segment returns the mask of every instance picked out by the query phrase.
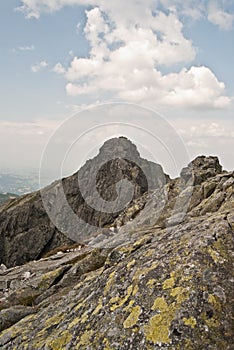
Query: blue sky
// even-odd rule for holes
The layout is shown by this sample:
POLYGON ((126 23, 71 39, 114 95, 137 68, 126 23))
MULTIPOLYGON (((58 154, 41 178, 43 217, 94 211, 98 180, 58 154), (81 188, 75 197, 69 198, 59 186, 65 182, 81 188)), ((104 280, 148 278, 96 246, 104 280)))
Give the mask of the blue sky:
POLYGON ((233 114, 234 78, 233 62, 234 52, 234 0, 215 1, 149 0, 142 2, 135 0, 124 1, 92 0, 64 0, 58 1, 46 0, 1 0, 0 5, 0 91, 1 95, 0 120, 0 146, 8 151, 0 155, 0 168, 38 168, 42 151, 49 137, 59 124, 74 112, 86 107, 104 102, 120 101, 133 103, 159 111, 171 124, 182 138, 192 158, 198 154, 217 154, 225 168, 233 170, 234 124, 233 114))

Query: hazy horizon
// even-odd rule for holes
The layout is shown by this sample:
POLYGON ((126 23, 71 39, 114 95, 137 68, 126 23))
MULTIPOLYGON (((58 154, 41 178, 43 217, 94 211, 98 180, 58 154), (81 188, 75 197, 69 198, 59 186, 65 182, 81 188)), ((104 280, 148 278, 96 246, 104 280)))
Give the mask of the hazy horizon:
MULTIPOLYGON (((0 69, 1 73, 0 144, 2 151, 0 155, 0 171, 21 172, 38 172, 42 155, 47 143, 60 125, 75 113, 91 107, 97 108, 104 103, 120 102, 133 104, 156 111, 173 127, 176 133, 183 141, 191 160, 200 155, 209 155, 218 156, 225 170, 234 170, 234 75, 231 57, 234 57, 234 2, 227 0, 220 2, 214 0, 194 1, 169 0, 165 2, 157 0, 148 0, 143 3, 136 0, 123 1, 63 0, 58 2, 39 0, 3 0, 0 4, 1 27, 1 46, 0 69)), ((102 139, 97 138, 96 148, 109 136, 119 134, 102 132, 102 139)), ((171 176, 177 176, 166 160, 162 165, 171 176)), ((124 135, 137 142, 138 138, 137 131, 133 133, 125 131, 124 135)), ((87 158, 91 150, 88 143, 86 149, 82 148, 83 158, 87 158)), ((140 143, 150 149, 150 142, 147 136, 140 143)), ((103 115, 96 115, 97 124, 103 125, 103 115)), ((74 166, 78 169, 85 160, 74 160, 74 166)))

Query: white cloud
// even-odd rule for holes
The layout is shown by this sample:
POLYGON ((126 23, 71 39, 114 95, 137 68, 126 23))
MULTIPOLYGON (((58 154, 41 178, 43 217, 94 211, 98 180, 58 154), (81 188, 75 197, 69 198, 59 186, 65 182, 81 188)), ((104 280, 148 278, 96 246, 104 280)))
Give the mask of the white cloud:
POLYGON ((232 138, 234 139, 234 135, 233 124, 224 121, 222 122, 214 120, 215 121, 205 121, 199 120, 197 121, 190 121, 190 125, 186 125, 186 129, 180 129, 180 133, 185 136, 185 138, 192 140, 192 139, 213 138, 223 138, 227 139, 232 138))
MULTIPOLYGON (((187 16, 195 20, 201 17, 208 16, 208 5, 210 17, 212 6, 208 0, 200 4, 191 0, 185 2, 181 0, 146 0, 141 2, 137 0, 121 0, 117 1, 101 0, 23 0, 21 10, 25 12, 27 16, 39 17, 40 13, 55 11, 67 5, 79 5, 90 6, 86 12, 86 23, 84 29, 84 33, 90 46, 89 54, 85 57, 72 57, 70 64, 66 69, 60 62, 56 64, 53 70, 57 73, 64 75, 67 82, 66 87, 67 94, 73 96, 89 96, 93 99, 115 99, 140 103, 157 104, 172 106, 206 108, 227 108, 231 103, 231 99, 225 93, 225 85, 217 79, 212 71, 207 67, 194 67, 193 63, 197 50, 189 39, 184 36, 182 16, 187 16), (174 67, 177 65, 187 67, 176 73, 174 67), (162 75, 162 66, 166 67, 169 73, 162 75)), ((33 71, 37 71, 41 68, 37 64, 33 71)))
POLYGON ((28 46, 30 45, 26 46, 20 46, 17 48, 13 48, 12 51, 15 52, 19 51, 26 52, 33 51, 35 50, 35 46, 33 45, 28 46))
MULTIPOLYGON (((144 17, 147 21, 148 9, 152 9, 156 10, 159 8, 169 9, 182 16, 186 16, 191 19, 197 20, 203 17, 207 18, 212 23, 219 26, 222 29, 229 30, 233 28, 233 13, 230 13, 229 6, 233 2, 229 0, 216 1, 218 0, 205 0, 201 1, 187 0, 146 0, 141 2, 136 0, 130 0, 126 1, 122 0, 117 1, 101 0, 57 0, 59 1, 51 0, 21 0, 21 6, 17 7, 16 10, 23 12, 27 18, 34 18, 38 19, 42 13, 51 13, 49 12, 57 11, 66 6, 72 6, 74 5, 99 7, 105 12, 110 14, 112 16, 115 14, 116 19, 124 24, 127 18, 134 21, 134 18, 139 18, 144 17)), ((80 30, 80 24, 78 24, 78 30, 80 30)))
POLYGON ((215 25, 217 25, 220 29, 225 30, 229 30, 233 29, 234 21, 234 15, 233 13, 229 13, 220 7, 220 5, 217 1, 213 0, 215 1, 210 1, 210 3, 208 9, 208 20, 215 25))
POLYGON ((34 51, 35 50, 35 46, 33 45, 29 45, 31 46, 22 46, 18 47, 18 50, 23 51, 34 51))
POLYGON ((188 70, 183 69, 179 74, 170 74, 165 77, 164 76, 166 89, 164 99, 165 104, 182 107, 225 108, 229 106, 231 102, 230 98, 224 95, 225 91, 225 87, 224 83, 218 81, 215 76, 209 68, 203 66, 199 67, 192 67, 188 70))
POLYGON ((234 169, 234 160, 233 156, 234 140, 234 119, 222 118, 222 116, 216 118, 204 117, 203 119, 196 117, 172 119, 171 123, 180 135, 188 148, 189 153, 192 159, 201 154, 219 156, 220 161, 226 171, 234 169))
POLYGON ((26 46, 20 46, 17 48, 13 48, 12 51, 13 53, 20 52, 28 52, 33 51, 35 50, 35 46, 33 45, 30 45, 26 46))
POLYGON ((65 74, 66 72, 65 68, 63 67, 61 63, 58 63, 54 66, 53 71, 56 73, 61 74, 65 74))
POLYGON ((48 66, 48 63, 47 62, 43 60, 43 61, 40 62, 32 66, 31 67, 31 71, 35 73, 36 73, 44 69, 48 66))

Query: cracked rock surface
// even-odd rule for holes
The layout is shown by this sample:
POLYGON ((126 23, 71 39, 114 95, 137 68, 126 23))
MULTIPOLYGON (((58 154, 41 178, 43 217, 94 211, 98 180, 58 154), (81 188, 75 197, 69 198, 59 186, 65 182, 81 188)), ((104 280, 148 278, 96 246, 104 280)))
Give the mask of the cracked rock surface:
POLYGON ((0 273, 0 348, 4 350, 19 349, 40 350, 73 349, 127 350, 131 349, 212 350, 233 349, 234 326, 233 311, 233 290, 234 177, 234 172, 223 171, 216 157, 202 157, 197 158, 182 170, 180 178, 168 181, 154 190, 145 192, 138 196, 116 217, 106 227, 106 232, 97 230, 93 235, 88 237, 86 244, 64 245, 50 251, 47 255, 37 261, 31 260, 21 265, 8 268, 2 266, 0 273))
POLYGON ((119 212, 110 213, 98 211, 93 208, 98 196, 107 201, 114 201, 118 195, 116 188, 119 181, 126 180, 133 185, 134 190, 132 198, 133 200, 142 196, 148 189, 148 185, 145 172, 151 180, 151 188, 155 189, 164 185, 170 178, 164 174, 161 166, 140 157, 135 145, 124 137, 107 140, 97 156, 90 160, 75 174, 54 183, 44 189, 8 202, 0 206, 0 262, 9 267, 19 265, 32 260, 38 260, 55 248, 64 245, 70 245, 76 242, 80 243, 94 234, 98 227, 102 228, 112 223, 118 216, 119 212), (83 220, 77 231, 77 222, 72 220, 71 216, 67 215, 64 203, 58 196, 64 194, 70 210, 83 220), (57 212, 54 219, 65 231, 69 231, 71 235, 66 235, 59 230, 49 218, 50 209, 57 212), (48 202, 47 212, 46 212, 42 198, 48 202), (83 199, 88 197, 91 207, 83 199), (97 192, 93 192, 94 184, 97 188, 97 192), (98 175, 93 177, 93 173, 98 175), (78 176, 80 181, 78 186, 78 176))

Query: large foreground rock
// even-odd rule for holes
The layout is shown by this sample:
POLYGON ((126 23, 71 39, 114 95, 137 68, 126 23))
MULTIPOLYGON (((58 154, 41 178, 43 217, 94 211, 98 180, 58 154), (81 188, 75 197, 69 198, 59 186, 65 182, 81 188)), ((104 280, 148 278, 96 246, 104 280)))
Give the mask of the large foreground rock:
POLYGON ((46 258, 17 267, 3 270, 0 274, 1 301, 0 308, 0 346, 2 350, 40 349, 49 350, 62 349, 119 350, 140 349, 232 350, 234 334, 233 305, 234 187, 234 172, 223 172, 216 157, 199 157, 183 170, 179 179, 172 180, 162 188, 145 194, 137 199, 116 219, 120 227, 116 234, 100 242, 96 236, 91 246, 74 246, 51 255, 46 258))

